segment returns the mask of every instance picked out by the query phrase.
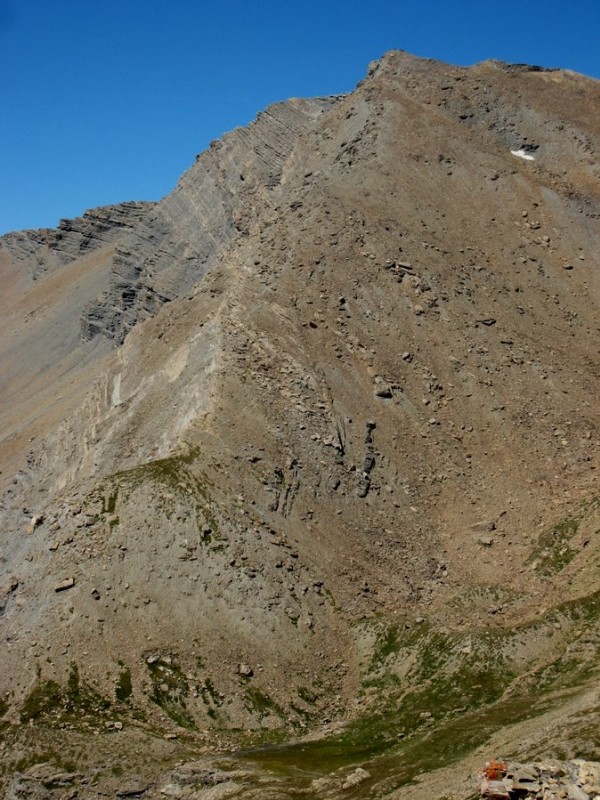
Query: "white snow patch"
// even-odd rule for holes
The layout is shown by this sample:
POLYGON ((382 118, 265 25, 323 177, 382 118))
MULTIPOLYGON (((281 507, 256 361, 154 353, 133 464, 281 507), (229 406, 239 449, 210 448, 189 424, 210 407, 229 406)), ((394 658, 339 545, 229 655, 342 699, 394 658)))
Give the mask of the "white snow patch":
POLYGON ((526 160, 533 161, 535 160, 534 156, 526 152, 522 149, 517 149, 519 150, 513 150, 509 151, 515 156, 522 158, 526 160))

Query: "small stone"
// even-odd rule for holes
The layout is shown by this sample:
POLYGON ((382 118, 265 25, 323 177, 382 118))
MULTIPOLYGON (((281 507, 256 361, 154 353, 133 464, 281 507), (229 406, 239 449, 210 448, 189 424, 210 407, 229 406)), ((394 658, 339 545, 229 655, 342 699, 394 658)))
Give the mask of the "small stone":
POLYGON ((116 796, 122 798, 142 796, 150 787, 150 784, 141 782, 137 780, 131 780, 116 791, 116 796))
POLYGON ((67 578, 55 585, 54 590, 56 592, 61 592, 67 590, 71 588, 76 584, 74 578, 67 578))
MULTIPOLYGON (((182 787, 177 784, 173 783, 169 783, 162 786, 159 791, 161 795, 169 797, 180 797, 183 793, 182 787)), ((172 734, 166 734, 165 739, 176 738, 176 736, 172 734)))
POLYGON ((515 770, 512 774, 513 781, 519 784, 530 784, 537 783, 538 779, 538 769, 531 769, 526 766, 521 766, 515 770))
POLYGON ((41 525, 44 520, 44 515, 40 514, 32 517, 27 528, 26 534, 31 535, 38 526, 41 525))
POLYGON ((571 785, 568 790, 568 800, 590 800, 589 794, 579 787, 574 785, 571 785))
POLYGON ((490 532, 496 530, 496 524, 494 520, 483 520, 475 523, 470 526, 474 532, 490 532))
POLYGON ((495 800, 509 800, 510 796, 509 790, 502 780, 487 780, 487 779, 481 782, 481 798, 489 798, 495 800))
POLYGON ((250 665, 243 663, 239 663, 237 672, 240 676, 248 678, 252 677, 254 673, 252 668, 250 665))
POLYGON ((342 784, 342 788, 345 789, 353 788, 366 780, 371 777, 370 773, 366 770, 360 767, 349 774, 342 784))

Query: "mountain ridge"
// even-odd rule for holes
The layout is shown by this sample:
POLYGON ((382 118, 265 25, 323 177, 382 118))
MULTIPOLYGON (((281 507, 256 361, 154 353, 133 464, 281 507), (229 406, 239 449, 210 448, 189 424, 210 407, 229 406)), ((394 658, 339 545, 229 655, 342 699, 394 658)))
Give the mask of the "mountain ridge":
MULTIPOLYGON (((34 322, 9 317, 16 330, 34 330, 4 356, 18 389, 4 399, 4 436, 24 461, 16 473, 3 464, 5 677, 9 719, 47 727, 76 718, 97 727, 103 701, 129 725, 133 711, 150 727, 229 743, 239 727, 261 740, 313 730, 347 736, 347 764, 367 752, 391 753, 375 796, 390 796, 389 781, 412 746, 452 729, 458 743, 469 725, 456 728, 456 714, 496 714, 498 731, 520 690, 535 707, 539 687, 566 692, 567 678, 594 696, 593 654, 598 640, 595 564, 600 552, 597 494, 597 370, 593 340, 598 330, 597 209, 598 83, 563 73, 482 65, 460 69, 394 52, 371 66, 355 92, 335 99, 281 105, 249 133, 240 131, 198 161, 162 206, 140 207, 134 230, 84 256, 78 303, 71 302, 63 350, 75 388, 50 414, 29 384, 37 329, 55 331, 62 265, 38 274, 39 291, 55 280, 58 301, 39 311, 35 292, 9 258, 17 297, 34 322), (234 180, 240 187, 212 217, 194 197, 227 195, 234 180), (28 442, 32 423, 20 419, 18 400, 31 394, 38 441, 28 442), (290 112, 296 127, 284 145, 278 144, 290 112), (154 277, 142 274, 152 251, 160 262, 154 277), (577 668, 568 666, 568 652, 577 652, 577 668)), ((42 378, 49 387, 64 385, 64 372, 48 370, 42 378)), ((44 336, 37 364, 53 361, 44 336)))

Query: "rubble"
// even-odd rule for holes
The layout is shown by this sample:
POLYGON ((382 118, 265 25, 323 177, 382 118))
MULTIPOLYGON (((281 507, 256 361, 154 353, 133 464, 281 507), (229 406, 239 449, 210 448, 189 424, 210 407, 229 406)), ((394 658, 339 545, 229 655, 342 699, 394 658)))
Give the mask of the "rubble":
POLYGON ((522 764, 517 762, 492 761, 487 763, 480 775, 480 797, 489 800, 515 800, 519 798, 542 800, 596 800, 600 797, 600 762, 577 759, 570 761, 560 761, 554 760, 522 764))

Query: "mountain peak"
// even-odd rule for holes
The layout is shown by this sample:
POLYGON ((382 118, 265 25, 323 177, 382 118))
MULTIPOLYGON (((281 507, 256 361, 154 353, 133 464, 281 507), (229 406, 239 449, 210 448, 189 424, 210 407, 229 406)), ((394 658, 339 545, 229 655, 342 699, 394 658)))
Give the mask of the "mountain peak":
POLYGON ((121 745, 127 776, 142 776, 148 797, 170 785, 200 787, 200 773, 249 799, 260 779, 275 798, 295 793, 386 797, 421 773, 445 765, 451 786, 458 786, 489 729, 513 753, 527 740, 535 753, 582 752, 581 713, 596 725, 594 661, 598 626, 597 384, 595 334, 598 330, 597 242, 600 213, 596 158, 600 141, 596 83, 520 65, 451 66, 392 50, 374 64, 354 92, 343 96, 279 102, 210 146, 160 203, 135 203, 95 210, 52 231, 12 234, 1 239, 3 376, 0 404, 4 529, 1 611, 7 642, 2 679, 14 764, 24 729, 34 742, 55 741, 77 756, 80 773, 99 775, 98 792, 126 792, 130 784, 100 764, 96 742, 113 755, 121 745), (257 753, 253 766, 191 762, 191 754, 295 739, 307 733, 315 740, 257 753), (271 757, 283 776, 277 786, 269 767, 271 757))

